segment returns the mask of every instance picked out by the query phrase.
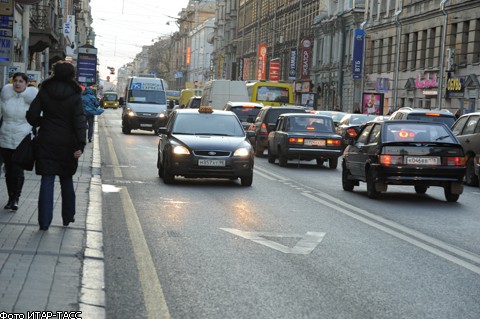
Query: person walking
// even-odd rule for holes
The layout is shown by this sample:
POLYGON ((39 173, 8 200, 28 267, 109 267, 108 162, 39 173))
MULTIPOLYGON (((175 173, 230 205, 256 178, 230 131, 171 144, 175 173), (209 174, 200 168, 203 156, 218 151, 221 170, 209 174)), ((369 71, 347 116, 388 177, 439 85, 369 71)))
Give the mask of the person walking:
POLYGON ((82 155, 86 142, 86 127, 81 94, 83 89, 75 80, 75 69, 72 64, 64 61, 59 61, 53 65, 53 76, 43 81, 37 97, 33 100, 26 115, 28 122, 34 127, 39 127, 35 147, 35 170, 37 175, 41 175, 41 182, 38 203, 38 219, 40 230, 48 230, 53 218, 54 189, 55 177, 59 176, 61 188, 62 204, 61 210, 64 227, 75 221, 76 199, 73 182, 73 176, 76 172, 78 165, 78 158, 82 155))
POLYGON ((28 81, 28 76, 24 73, 18 72, 13 74, 13 83, 5 85, 2 90, 0 96, 0 115, 2 118, 2 123, 0 127, 0 151, 5 167, 5 177, 8 195, 8 201, 4 208, 13 211, 17 211, 20 197, 24 182, 24 171, 21 166, 12 161, 12 155, 17 147, 27 134, 31 133, 32 127, 27 121, 25 117, 26 112, 37 94, 38 90, 33 87, 27 87, 28 81))
POLYGON ((100 105, 98 100, 94 94, 92 88, 86 87, 82 94, 82 99, 84 108, 84 112, 88 126, 88 142, 92 142, 94 126, 94 116, 99 114, 98 109, 100 105))

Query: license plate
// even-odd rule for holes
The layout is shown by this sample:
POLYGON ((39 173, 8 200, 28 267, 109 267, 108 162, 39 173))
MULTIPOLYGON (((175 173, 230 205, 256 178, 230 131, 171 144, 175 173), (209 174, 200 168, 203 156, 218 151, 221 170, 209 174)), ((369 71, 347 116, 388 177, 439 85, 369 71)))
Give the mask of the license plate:
POLYGON ((304 141, 304 145, 309 146, 325 146, 326 144, 325 140, 317 139, 307 139, 304 141))
POLYGON ((141 123, 140 126, 141 127, 152 127, 152 124, 145 123, 141 123))
POLYGON ((225 165, 225 160, 206 159, 205 159, 199 159, 198 162, 198 166, 207 166, 220 167, 224 167, 225 165))
POLYGON ((419 157, 409 156, 407 157, 406 158, 406 163, 410 165, 440 165, 440 157, 419 157))

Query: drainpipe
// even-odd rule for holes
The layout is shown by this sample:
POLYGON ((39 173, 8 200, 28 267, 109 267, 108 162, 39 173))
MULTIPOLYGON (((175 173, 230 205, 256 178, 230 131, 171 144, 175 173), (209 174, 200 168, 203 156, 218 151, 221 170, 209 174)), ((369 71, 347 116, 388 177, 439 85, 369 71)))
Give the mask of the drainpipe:
POLYGON ((400 49, 400 45, 401 27, 401 23, 399 20, 399 18, 402 12, 402 8, 401 8, 395 12, 396 23, 397 27, 396 51, 395 71, 394 76, 394 93, 393 110, 391 111, 395 111, 397 109, 398 101, 397 102, 398 96, 398 77, 399 69, 400 49))
POLYGON ((24 8, 22 18, 22 27, 23 53, 22 58, 25 65, 25 72, 27 72, 29 65, 29 39, 30 25, 29 21, 30 17, 31 5, 24 5, 23 8, 24 8))
POLYGON ((445 55, 446 37, 446 32, 448 16, 446 11, 445 9, 445 5, 448 0, 442 0, 441 5, 440 3, 440 8, 444 17, 444 20, 442 32, 442 40, 441 51, 439 76, 440 80, 439 83, 437 101, 438 99, 438 108, 442 110, 442 104, 443 100, 442 99, 443 92, 444 64, 445 55))

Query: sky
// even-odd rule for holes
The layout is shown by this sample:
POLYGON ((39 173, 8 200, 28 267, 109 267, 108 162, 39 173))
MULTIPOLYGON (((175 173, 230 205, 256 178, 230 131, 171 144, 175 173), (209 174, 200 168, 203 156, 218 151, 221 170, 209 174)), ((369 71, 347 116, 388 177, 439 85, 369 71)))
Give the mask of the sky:
POLYGON ((91 0, 90 3, 93 22, 92 26, 96 35, 95 40, 95 47, 97 48, 98 66, 100 73, 100 78, 104 80, 110 75, 110 81, 115 81, 117 72, 112 76, 107 67, 113 67, 117 70, 127 63, 133 61, 136 55, 141 52, 142 46, 153 44, 156 38, 162 36, 169 35, 179 30, 172 17, 178 17, 179 12, 188 5, 189 0, 91 0))

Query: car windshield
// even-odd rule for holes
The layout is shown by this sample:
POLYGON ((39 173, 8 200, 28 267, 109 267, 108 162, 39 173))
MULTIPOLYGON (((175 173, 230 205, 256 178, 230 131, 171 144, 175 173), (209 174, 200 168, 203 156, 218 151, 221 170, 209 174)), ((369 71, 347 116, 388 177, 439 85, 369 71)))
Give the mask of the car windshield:
POLYGON ((232 106, 231 111, 235 113, 240 120, 240 121, 245 122, 249 119, 252 121, 255 119, 261 108, 259 107, 237 106, 239 107, 233 107, 232 106))
POLYGON ((456 143, 451 134, 448 128, 441 124, 417 123, 410 123, 406 122, 385 125, 384 132, 385 132, 383 140, 385 142, 433 142, 452 143, 456 143))
POLYGON ((315 132, 332 133, 334 129, 332 120, 328 118, 317 117, 297 116, 290 116, 287 120, 287 131, 304 132, 315 132))
POLYGON ((166 98, 165 91, 149 90, 130 90, 129 98, 129 102, 135 103, 146 104, 166 104, 166 98))
POLYGON ((186 113, 184 114, 178 114, 173 125, 173 129, 172 130, 173 134, 205 135, 234 136, 240 137, 245 135, 243 128, 234 114, 228 115, 223 114, 218 116, 214 113, 208 113, 204 114, 200 113, 186 113))
POLYGON ((350 124, 363 124, 369 121, 371 121, 375 119, 376 115, 357 114, 353 115, 352 115, 350 119, 350 124))
POLYGON ((428 122, 440 122, 446 124, 449 128, 453 125, 455 121, 455 117, 453 115, 451 116, 439 115, 431 116, 433 115, 419 114, 412 113, 408 115, 408 119, 411 120, 418 120, 428 122))
POLYGON ((104 96, 104 100, 109 101, 116 101, 117 99, 117 95, 115 94, 105 94, 104 96))

